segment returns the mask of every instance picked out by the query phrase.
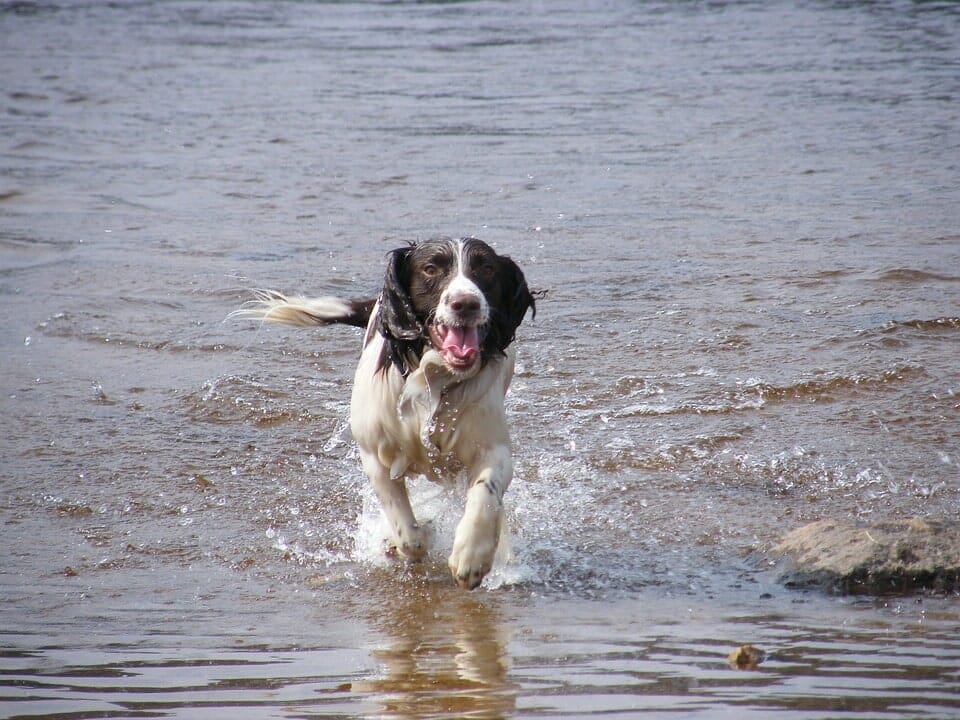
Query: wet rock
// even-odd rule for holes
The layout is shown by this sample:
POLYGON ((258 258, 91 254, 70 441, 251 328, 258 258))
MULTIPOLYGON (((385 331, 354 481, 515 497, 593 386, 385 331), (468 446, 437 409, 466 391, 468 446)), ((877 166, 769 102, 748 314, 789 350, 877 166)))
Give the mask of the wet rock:
POLYGON ((821 520, 789 532, 771 552, 781 559, 780 581, 791 587, 819 586, 837 592, 881 594, 923 590, 960 591, 960 525, 954 521, 915 519, 881 522, 865 525, 839 520, 821 520))
POLYGON ((730 666, 735 669, 746 670, 754 670, 758 669, 759 664, 763 662, 766 656, 764 651, 750 644, 740 646, 728 655, 727 661, 730 666))

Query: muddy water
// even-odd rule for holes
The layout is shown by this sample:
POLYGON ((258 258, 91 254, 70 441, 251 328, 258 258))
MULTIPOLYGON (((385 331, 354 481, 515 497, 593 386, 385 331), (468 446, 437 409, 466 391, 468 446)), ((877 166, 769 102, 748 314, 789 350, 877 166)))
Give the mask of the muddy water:
POLYGON ((795 592, 781 587, 759 552, 788 528, 823 517, 875 520, 916 515, 960 519, 960 182, 958 137, 960 14, 954 4, 549 4, 63 3, 0 3, 0 300, 2 308, 0 643, 0 707, 4 716, 65 717, 578 717, 587 715, 790 718, 960 717, 960 604, 955 596, 868 599, 795 592), (457 491, 416 484, 416 505, 434 529, 434 552, 422 568, 403 568, 383 556, 381 521, 346 431, 349 384, 360 338, 351 328, 307 332, 223 322, 253 287, 356 296, 375 293, 385 252, 403 241, 438 234, 480 236, 515 258, 546 297, 520 333, 519 371, 508 402, 518 472, 507 499, 511 549, 477 593, 452 588, 442 562, 460 501, 457 491), (728 668, 726 654, 746 641, 763 648, 767 659, 752 673, 728 668))

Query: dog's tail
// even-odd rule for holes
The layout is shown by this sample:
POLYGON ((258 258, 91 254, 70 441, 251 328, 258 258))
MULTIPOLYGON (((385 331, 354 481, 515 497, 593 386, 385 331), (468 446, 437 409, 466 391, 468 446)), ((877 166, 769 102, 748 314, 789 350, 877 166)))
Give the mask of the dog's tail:
POLYGON ((228 318, 241 318, 275 322, 295 326, 311 326, 331 324, 344 324, 366 328, 377 299, 344 300, 334 297, 309 298, 300 296, 286 296, 278 292, 266 290, 256 290, 254 299, 245 303, 237 310, 229 314, 228 318))

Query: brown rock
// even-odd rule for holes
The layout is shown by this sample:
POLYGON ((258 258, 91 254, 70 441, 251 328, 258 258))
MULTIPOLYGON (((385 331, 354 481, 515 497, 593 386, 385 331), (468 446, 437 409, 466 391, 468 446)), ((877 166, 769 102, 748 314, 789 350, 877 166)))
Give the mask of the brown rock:
POLYGON ((833 591, 876 594, 906 592, 927 589, 956 592, 960 587, 960 523, 941 520, 914 519, 859 525, 849 521, 823 520, 798 528, 785 536, 772 552, 782 559, 780 581, 791 587, 820 586, 833 591))
POLYGON ((752 645, 748 644, 741 646, 729 654, 727 660, 728 664, 734 669, 747 670, 754 670, 758 669, 759 664, 763 662, 766 656, 766 652, 752 645))

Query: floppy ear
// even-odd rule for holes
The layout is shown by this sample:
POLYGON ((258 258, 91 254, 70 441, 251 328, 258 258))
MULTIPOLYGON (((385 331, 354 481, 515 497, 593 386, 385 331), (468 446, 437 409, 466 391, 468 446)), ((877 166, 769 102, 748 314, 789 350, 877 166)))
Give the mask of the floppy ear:
POLYGON ((492 308, 491 326, 488 336, 491 346, 490 351, 501 353, 513 342, 516 330, 521 323, 528 309, 532 309, 532 316, 535 317, 536 311, 534 299, 527 285, 523 273, 513 260, 505 256, 499 256, 500 275, 502 279, 501 302, 497 308, 492 308))
POLYGON ((387 339, 408 341, 422 338, 424 328, 417 318, 408 291, 408 261, 413 247, 395 249, 390 253, 381 298, 381 306, 379 316, 379 330, 387 339))
POLYGON ((409 259, 413 249, 412 245, 405 248, 398 248, 390 253, 381 296, 378 320, 378 330, 385 340, 376 370, 382 371, 392 364, 404 378, 410 373, 412 358, 419 358, 423 350, 425 331, 423 325, 418 319, 408 292, 409 259))

